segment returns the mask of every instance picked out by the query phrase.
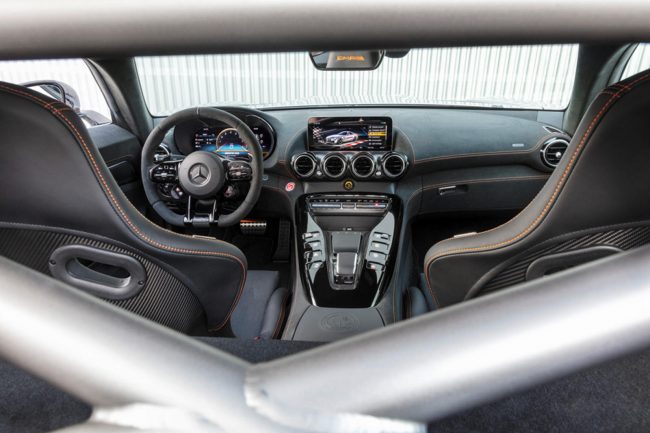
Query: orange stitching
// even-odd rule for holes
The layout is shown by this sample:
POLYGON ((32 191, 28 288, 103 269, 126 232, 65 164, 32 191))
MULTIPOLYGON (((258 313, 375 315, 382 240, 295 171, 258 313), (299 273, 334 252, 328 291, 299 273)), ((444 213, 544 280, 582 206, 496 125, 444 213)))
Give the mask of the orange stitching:
POLYGON ((425 276, 431 293, 434 296, 431 283, 429 277, 429 269, 433 261, 441 257, 460 253, 473 252, 491 249, 496 249, 516 241, 527 234, 536 227, 548 212, 555 201, 567 178, 568 174, 573 167, 587 140, 596 124, 608 109, 613 105, 614 101, 620 97, 624 91, 632 90, 635 85, 648 78, 650 74, 638 78, 611 96, 592 120, 589 126, 583 135, 579 144, 573 154, 551 197, 538 217, 522 232, 508 240, 493 244, 488 244, 476 247, 454 249, 438 253, 428 260, 426 266, 427 271, 425 276))
POLYGON ((555 133, 543 137, 532 147, 530 149, 518 150, 507 150, 484 152, 473 152, 461 154, 454 154, 430 157, 426 158, 416 159, 414 163, 415 165, 423 163, 433 162, 441 160, 459 159, 477 157, 485 157, 507 155, 516 155, 533 154, 551 137, 556 137, 567 136, 563 133, 559 134, 555 133))
POLYGON ((477 152, 461 154, 447 155, 418 159, 414 163, 415 165, 435 161, 442 160, 457 159, 477 157, 493 156, 510 155, 514 155, 534 153, 538 146, 532 148, 527 150, 515 151, 503 151, 481 152, 477 152))
POLYGON ((100 180, 103 185, 102 189, 107 193, 112 204, 127 225, 138 237, 152 245, 165 250, 196 255, 207 255, 223 257, 233 259, 237 261, 242 269, 243 278, 237 295, 224 321, 215 328, 208 329, 212 332, 220 329, 226 324, 230 317, 241 296, 242 289, 245 283, 246 268, 243 262, 237 257, 228 253, 200 250, 193 250, 169 246, 153 240, 139 231, 135 225, 131 222, 117 201, 102 175, 100 170, 85 141, 73 123, 60 112, 66 109, 57 109, 52 106, 56 101, 46 103, 42 100, 26 92, 0 84, 0 88, 14 94, 18 94, 26 97, 34 101, 43 108, 45 108, 67 124, 69 129, 81 144, 85 154, 90 160, 95 176, 100 180))

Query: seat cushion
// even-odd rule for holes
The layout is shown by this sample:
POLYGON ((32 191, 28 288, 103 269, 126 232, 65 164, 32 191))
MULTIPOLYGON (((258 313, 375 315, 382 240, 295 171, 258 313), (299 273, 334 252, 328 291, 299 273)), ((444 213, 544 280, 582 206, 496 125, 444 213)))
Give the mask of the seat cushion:
POLYGON ((275 271, 248 271, 246 283, 240 299, 231 319, 231 330, 237 338, 250 339, 256 338, 269 339, 278 337, 284 317, 289 293, 285 288, 278 288, 279 282, 279 273, 275 271))

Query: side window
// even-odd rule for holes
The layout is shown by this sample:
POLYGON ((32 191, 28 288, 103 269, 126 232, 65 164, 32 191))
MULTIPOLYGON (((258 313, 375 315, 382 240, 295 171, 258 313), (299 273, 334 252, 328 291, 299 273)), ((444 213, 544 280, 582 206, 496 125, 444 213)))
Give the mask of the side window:
POLYGON ((631 57, 630 57, 621 77, 621 79, 625 79, 640 72, 650 68, 650 43, 640 43, 637 47, 631 57))
POLYGON ((60 99, 60 92, 62 88, 68 104, 76 108, 87 127, 111 122, 111 113, 104 97, 96 81, 84 61, 80 59, 68 59, 65 60, 0 61, 0 81, 18 84, 22 84, 47 81, 54 84, 29 86, 34 90, 60 99))

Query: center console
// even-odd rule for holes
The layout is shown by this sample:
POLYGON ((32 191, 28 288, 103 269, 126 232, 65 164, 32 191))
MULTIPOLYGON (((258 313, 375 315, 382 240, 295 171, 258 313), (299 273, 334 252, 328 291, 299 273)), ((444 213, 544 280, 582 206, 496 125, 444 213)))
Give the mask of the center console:
POLYGON ((296 200, 295 218, 297 238, 297 263, 302 292, 294 303, 292 326, 288 334, 292 339, 312 341, 331 341, 384 326, 386 306, 393 299, 385 297, 391 291, 390 282, 396 260, 401 222, 402 204, 398 196, 392 194, 395 182, 406 174, 410 160, 405 153, 395 150, 406 147, 393 144, 400 136, 393 133, 390 117, 311 117, 308 124, 306 150, 293 156, 291 162, 293 172, 303 183, 305 194, 296 200))
POLYGON ((399 214, 398 198, 387 195, 355 194, 315 194, 302 197, 298 204, 298 219, 300 234, 299 257, 303 280, 312 304, 319 307, 346 308, 365 308, 375 306, 382 293, 392 268, 399 214))

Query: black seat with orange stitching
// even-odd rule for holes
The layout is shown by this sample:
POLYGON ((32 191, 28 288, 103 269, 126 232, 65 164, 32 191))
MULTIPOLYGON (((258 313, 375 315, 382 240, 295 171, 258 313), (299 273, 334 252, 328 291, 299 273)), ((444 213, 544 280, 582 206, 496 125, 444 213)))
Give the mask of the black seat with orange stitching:
POLYGON ((605 89, 595 100, 582 120, 566 153, 545 186, 527 207, 513 219, 498 227, 475 235, 445 240, 434 245, 426 254, 424 266, 428 294, 436 307, 444 307, 486 293, 546 275, 650 242, 650 93, 650 73, 644 72, 605 89))
MULTIPOLYGON (((152 223, 139 213, 120 190, 78 116, 66 105, 23 87, 0 82, 0 184, 2 188, 0 203, 0 254, 42 272, 51 274, 122 307, 174 329, 188 333, 216 332, 227 335, 237 334, 230 320, 240 299, 246 297, 247 262, 242 252, 234 246, 220 241, 181 235, 164 229, 152 223)), ((259 326, 255 329, 240 323, 247 318, 238 313, 238 329, 246 329, 247 337, 277 337, 281 321, 281 304, 254 312, 248 304, 245 310, 259 326)), ((276 303, 287 302, 284 290, 269 286, 267 301, 276 303)), ((274 281, 265 274, 252 280, 274 281)))

